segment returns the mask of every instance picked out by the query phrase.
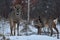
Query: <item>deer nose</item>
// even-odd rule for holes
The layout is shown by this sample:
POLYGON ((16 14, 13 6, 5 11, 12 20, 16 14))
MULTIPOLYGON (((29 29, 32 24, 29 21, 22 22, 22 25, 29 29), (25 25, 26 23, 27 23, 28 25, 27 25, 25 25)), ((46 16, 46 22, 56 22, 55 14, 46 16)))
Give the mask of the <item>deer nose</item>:
POLYGON ((20 15, 18 13, 15 15, 20 15))

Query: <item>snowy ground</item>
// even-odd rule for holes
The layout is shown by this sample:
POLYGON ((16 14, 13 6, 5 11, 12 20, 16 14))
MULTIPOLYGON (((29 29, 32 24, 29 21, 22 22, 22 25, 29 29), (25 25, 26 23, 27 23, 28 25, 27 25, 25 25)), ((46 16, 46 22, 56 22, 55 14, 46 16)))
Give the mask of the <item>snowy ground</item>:
MULTIPOLYGON (((20 25, 20 29, 19 27, 20 31, 20 34, 23 36, 8 36, 10 35, 10 31, 9 22, 5 22, 4 24, 3 20, 1 21, 0 22, 0 34, 4 34, 6 37, 12 39, 10 40, 60 40, 60 39, 56 39, 58 38, 55 36, 51 37, 46 35, 36 35, 37 33, 37 29, 36 28, 31 26, 30 24, 29 27, 31 29, 31 33, 29 30, 28 33, 29 34, 34 34, 32 35, 27 36, 23 34, 26 32, 21 32, 22 28, 23 30, 23 25, 20 25)), ((57 27, 60 33, 60 25, 58 23, 57 27)), ((1 36, 0 39, 2 38, 1 36)))
MULTIPOLYGON (((57 37, 53 37, 42 35, 32 35, 30 36, 6 36, 6 40, 8 38, 11 40, 60 40, 60 39, 55 38, 57 37)), ((2 38, 1 36, 0 40, 2 38)))

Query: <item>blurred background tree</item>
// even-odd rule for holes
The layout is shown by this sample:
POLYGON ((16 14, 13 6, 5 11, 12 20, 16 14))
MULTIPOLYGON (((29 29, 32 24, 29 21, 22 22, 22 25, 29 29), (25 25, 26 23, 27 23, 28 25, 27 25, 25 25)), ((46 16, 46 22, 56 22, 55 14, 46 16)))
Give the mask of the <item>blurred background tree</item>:
MULTIPOLYGON (((53 16, 53 18, 57 18, 55 17, 60 16, 60 0, 30 0, 30 19, 37 18, 39 15, 42 16, 46 17, 53 16)), ((28 0, 0 0, 0 15, 3 17, 7 18, 9 13, 11 12, 10 6, 13 4, 18 4, 19 3, 22 7, 22 15, 23 19, 27 19, 27 12, 28 8, 27 10, 28 6, 27 8, 28 0)), ((60 18, 59 19, 60 21, 60 18)))

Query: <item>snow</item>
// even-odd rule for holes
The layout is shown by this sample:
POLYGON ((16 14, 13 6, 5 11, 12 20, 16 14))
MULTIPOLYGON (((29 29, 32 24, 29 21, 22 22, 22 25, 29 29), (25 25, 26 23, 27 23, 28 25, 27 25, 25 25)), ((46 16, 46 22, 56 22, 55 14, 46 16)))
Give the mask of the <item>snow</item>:
POLYGON ((42 35, 32 35, 30 36, 6 36, 6 38, 10 38, 10 40, 60 40, 60 39, 55 38, 57 37, 53 37, 42 35))
MULTIPOLYGON (((33 26, 32 27, 33 24, 32 22, 32 25, 28 25, 30 30, 32 30, 30 31, 32 32, 28 31, 28 34, 32 34, 27 36, 23 34, 25 34, 25 32, 21 32, 21 31, 23 28, 24 24, 19 26, 21 27, 19 28, 20 30, 20 34, 23 36, 9 36, 10 34, 10 27, 9 22, 4 22, 2 21, 4 20, 0 21, 0 34, 3 34, 7 37, 5 38, 10 38, 10 40, 56 40, 60 40, 60 39, 56 39, 58 38, 55 36, 49 37, 51 36, 43 35, 37 35, 37 29, 33 26), (3 28, 4 28, 4 29, 3 30, 3 28), (4 32, 3 33, 3 31, 4 31, 4 32)), ((60 33, 60 24, 59 24, 57 25, 56 25, 60 33)), ((2 38, 1 36, 0 39, 2 38)))
POLYGON ((1 21, 0 22, 0 33, 2 34, 6 34, 4 35, 10 34, 10 26, 7 20, 7 22, 3 22, 5 21, 3 20, 1 21))

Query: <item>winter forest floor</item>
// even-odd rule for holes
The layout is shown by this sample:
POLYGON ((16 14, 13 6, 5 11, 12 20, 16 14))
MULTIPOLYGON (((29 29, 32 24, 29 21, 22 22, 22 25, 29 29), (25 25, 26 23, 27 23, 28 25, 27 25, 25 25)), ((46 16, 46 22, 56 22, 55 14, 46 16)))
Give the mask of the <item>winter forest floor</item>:
MULTIPOLYGON (((20 30, 20 35, 23 35, 21 36, 16 36, 18 35, 14 36, 8 36, 10 35, 10 31, 9 22, 8 21, 4 23, 3 21, 4 20, 0 21, 0 34, 4 35, 3 34, 7 37, 5 38, 9 38, 10 40, 60 40, 60 38, 58 39, 57 39, 56 34, 52 34, 54 35, 52 37, 47 35, 37 35, 37 29, 34 27, 30 25, 29 26, 30 31, 29 29, 27 33, 30 35, 26 36, 25 34, 26 32, 21 31, 23 29, 23 25, 20 25, 20 29, 19 27, 20 30)), ((60 33, 60 24, 58 24, 57 27, 60 33)), ((0 40, 2 39, 2 36, 0 36, 0 40)), ((54 28, 53 30, 55 31, 54 28)), ((17 33, 16 32, 16 34, 17 34, 17 33)))

